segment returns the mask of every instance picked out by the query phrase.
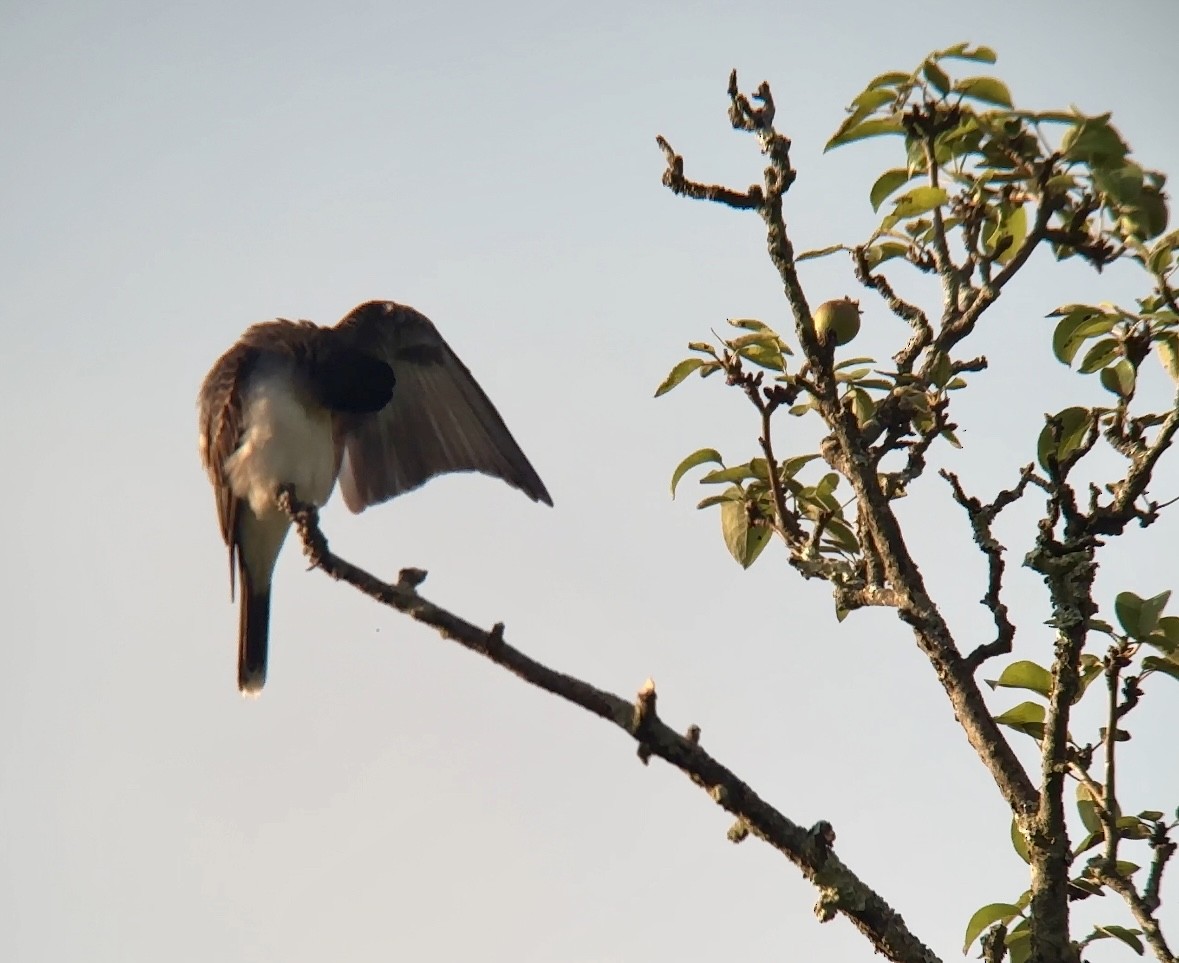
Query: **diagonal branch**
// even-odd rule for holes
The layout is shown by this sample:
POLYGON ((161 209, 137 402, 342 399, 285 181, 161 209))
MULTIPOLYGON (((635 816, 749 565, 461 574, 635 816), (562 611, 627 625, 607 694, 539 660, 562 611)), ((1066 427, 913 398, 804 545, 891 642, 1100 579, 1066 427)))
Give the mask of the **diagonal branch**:
POLYGON ((641 760, 657 755, 682 772, 739 821, 729 837, 737 841, 747 832, 757 836, 790 860, 821 892, 815 913, 823 922, 838 914, 845 916, 886 958, 903 963, 941 963, 938 957, 910 932, 901 916, 847 867, 831 849, 835 835, 829 824, 821 821, 809 830, 787 818, 699 745, 699 728, 693 725, 684 736, 674 731, 655 715, 655 686, 649 679, 632 702, 537 662, 505 641, 502 622, 485 630, 419 596, 417 589, 427 574, 417 569, 403 569, 396 583, 388 584, 330 552, 315 507, 297 501, 289 488, 279 492, 279 506, 291 517, 312 566, 424 624, 529 683, 613 723, 636 740, 641 760))
POLYGON ((1094 878, 1121 896, 1126 903, 1132 916, 1142 930, 1145 941, 1151 948, 1160 963, 1175 963, 1179 960, 1169 947, 1162 933, 1157 919, 1131 880, 1099 866, 1094 873, 1094 878))

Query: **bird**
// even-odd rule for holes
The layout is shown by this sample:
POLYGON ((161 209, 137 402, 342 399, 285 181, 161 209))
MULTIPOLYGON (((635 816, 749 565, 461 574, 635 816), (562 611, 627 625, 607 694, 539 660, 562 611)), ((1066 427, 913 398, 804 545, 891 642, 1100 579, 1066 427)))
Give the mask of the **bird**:
POLYGON ((482 388, 425 314, 398 302, 375 300, 357 305, 332 327, 280 318, 252 325, 211 367, 198 392, 199 454, 213 487, 220 531, 229 553, 230 594, 239 596, 238 687, 243 695, 259 696, 267 678, 272 573, 291 521, 277 503, 279 491, 289 487, 296 499, 322 507, 338 482, 346 505, 354 514, 413 490, 437 475, 471 470, 501 479, 537 502, 552 506, 552 497, 482 388))

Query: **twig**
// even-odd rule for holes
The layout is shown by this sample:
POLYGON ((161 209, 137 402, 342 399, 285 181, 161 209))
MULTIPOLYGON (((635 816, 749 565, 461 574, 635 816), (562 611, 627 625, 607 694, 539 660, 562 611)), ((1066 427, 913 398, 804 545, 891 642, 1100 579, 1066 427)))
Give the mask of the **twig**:
POLYGON ((867 247, 859 246, 853 249, 854 273, 861 284, 878 292, 893 313, 910 324, 914 332, 913 337, 901 352, 893 358, 901 373, 910 373, 915 360, 934 337, 933 330, 924 311, 915 305, 899 297, 886 277, 872 272, 867 261, 867 247))
POLYGON ((943 469, 939 473, 951 486, 955 499, 965 510, 971 523, 976 542, 988 559, 988 589, 980 603, 992 612, 997 634, 994 641, 976 647, 964 660, 967 669, 973 672, 989 658, 1012 651, 1015 627, 1009 618, 1007 607, 1000 597, 1005 564, 1003 557, 1004 547, 993 535, 992 524, 999 513, 1006 507, 1021 497, 1031 480, 1035 465, 1029 463, 1021 472, 1020 480, 1012 489, 1000 491, 991 503, 984 505, 977 499, 966 494, 957 475, 943 469))
POLYGON ((1160 891, 1162 875, 1168 861, 1176 853, 1177 845, 1169 838, 1167 826, 1161 822, 1156 824, 1150 837, 1150 845, 1154 852, 1146 884, 1143 893, 1144 906, 1152 913, 1158 910, 1161 903, 1160 891))
POLYGON ((696 199, 720 203, 736 209, 745 210, 758 209, 763 202, 761 188, 755 184, 746 192, 736 191, 721 185, 709 185, 689 180, 683 174, 683 157, 676 153, 666 139, 657 135, 656 140, 667 161, 667 167, 662 176, 662 183, 676 194, 696 199))
POLYGON ((1094 867, 1094 879, 1122 896, 1136 922, 1142 930, 1144 938, 1153 951, 1160 963, 1179 963, 1176 957, 1170 949, 1162 933, 1157 920, 1132 881, 1102 867, 1094 867))

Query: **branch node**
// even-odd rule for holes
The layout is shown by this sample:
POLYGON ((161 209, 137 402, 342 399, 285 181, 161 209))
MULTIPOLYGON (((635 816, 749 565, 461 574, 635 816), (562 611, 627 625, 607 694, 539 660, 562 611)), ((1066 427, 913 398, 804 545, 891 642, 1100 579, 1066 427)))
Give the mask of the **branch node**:
POLYGON ((400 570, 398 577, 397 587, 402 590, 407 591, 412 593, 418 586, 424 582, 428 574, 425 570, 413 567, 408 567, 400 570))
POLYGON ((656 718, 656 702, 657 696, 655 682, 649 676, 638 691, 634 708, 632 724, 632 731, 639 743, 637 751, 637 755, 644 765, 648 764, 653 751, 643 737, 649 732, 656 718))

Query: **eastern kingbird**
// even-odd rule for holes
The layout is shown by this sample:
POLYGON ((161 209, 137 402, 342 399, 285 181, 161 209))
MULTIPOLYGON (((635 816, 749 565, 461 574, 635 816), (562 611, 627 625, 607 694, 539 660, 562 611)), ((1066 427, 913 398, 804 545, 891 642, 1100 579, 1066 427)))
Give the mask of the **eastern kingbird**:
POLYGON ((280 319, 252 325, 215 363, 201 386, 199 401, 200 454, 213 485, 221 533, 229 549, 231 598, 234 590, 235 563, 240 585, 238 688, 244 693, 258 695, 266 679, 271 577, 290 522, 275 500, 280 486, 292 486, 296 498, 322 507, 339 477, 345 503, 353 513, 411 490, 438 474, 472 470, 498 477, 537 501, 552 505, 549 493, 483 390, 427 317, 406 305, 374 300, 356 307, 332 328, 280 319))

